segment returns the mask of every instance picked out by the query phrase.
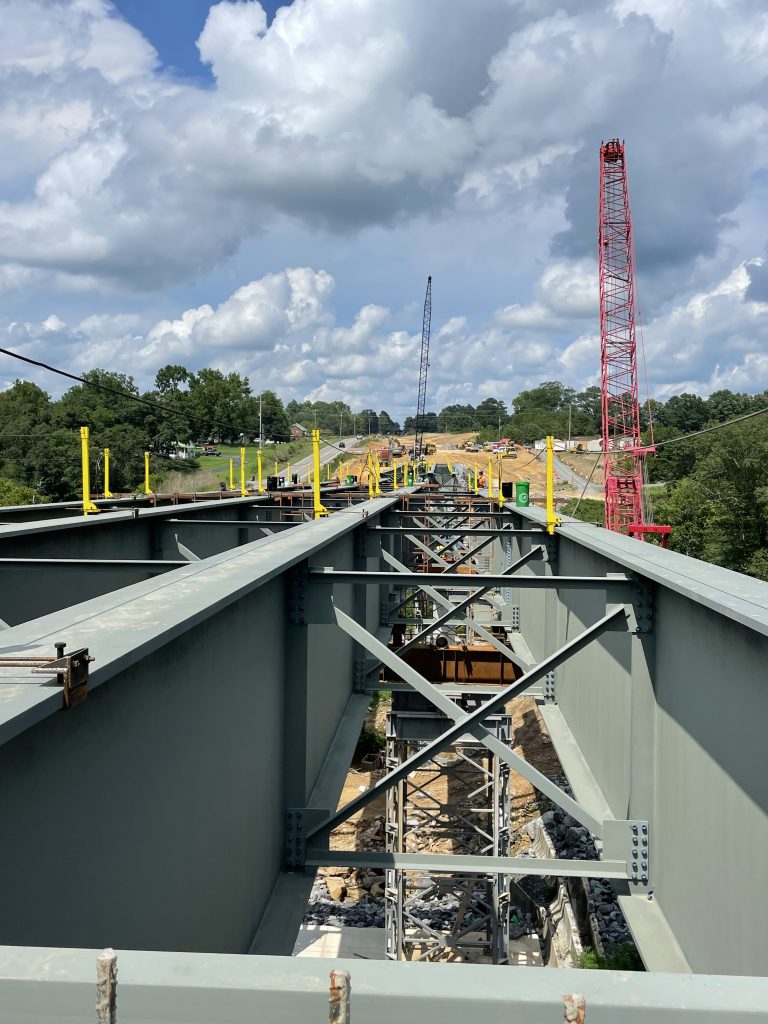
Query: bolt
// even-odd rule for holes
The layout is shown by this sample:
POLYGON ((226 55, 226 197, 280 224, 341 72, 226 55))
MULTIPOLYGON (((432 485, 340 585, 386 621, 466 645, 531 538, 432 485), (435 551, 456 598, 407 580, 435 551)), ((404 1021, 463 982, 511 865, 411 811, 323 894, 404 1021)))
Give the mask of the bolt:
POLYGON ((638 830, 638 828, 637 824, 634 824, 631 826, 633 834, 637 834, 638 830))
POLYGON ((55 642, 55 646, 57 658, 61 658, 64 656, 64 652, 66 647, 66 642, 55 642))
POLYGON ((648 827, 647 823, 645 823, 642 825, 642 829, 643 833, 647 833, 648 831, 648 827))
POLYGON ((648 866, 648 862, 647 861, 643 861, 642 863, 641 861, 641 867, 645 870, 646 870, 648 866))

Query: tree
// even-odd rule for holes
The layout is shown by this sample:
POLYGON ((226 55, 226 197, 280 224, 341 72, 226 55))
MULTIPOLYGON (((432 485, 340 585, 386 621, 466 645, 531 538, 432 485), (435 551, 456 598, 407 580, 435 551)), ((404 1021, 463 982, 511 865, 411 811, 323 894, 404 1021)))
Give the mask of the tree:
POLYGON ((709 418, 707 404, 700 396, 685 393, 671 398, 660 408, 658 415, 659 424, 677 429, 680 433, 687 433, 701 429, 707 422, 709 418))
POLYGON ((446 432, 458 432, 472 430, 477 422, 475 408, 471 405, 452 404, 443 408, 437 417, 438 430, 446 432))
POLYGON ((503 401, 492 397, 488 397, 479 404, 474 411, 475 420, 479 427, 494 427, 498 428, 499 423, 508 420, 509 414, 506 405, 503 401))

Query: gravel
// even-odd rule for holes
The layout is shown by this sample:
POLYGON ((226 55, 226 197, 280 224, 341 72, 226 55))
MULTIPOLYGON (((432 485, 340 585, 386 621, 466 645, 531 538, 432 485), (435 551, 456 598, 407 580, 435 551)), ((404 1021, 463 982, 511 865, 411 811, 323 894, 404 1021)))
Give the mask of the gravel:
MULTIPOLYGON (((557 856, 565 859, 598 860, 598 854, 589 831, 560 809, 553 809, 543 813, 539 819, 529 823, 525 828, 532 839, 538 824, 542 826, 552 842, 557 856)), ((612 887, 607 880, 595 879, 585 879, 594 907, 598 929, 603 945, 632 942, 632 938, 612 887)), ((521 856, 534 855, 524 851, 521 856)))

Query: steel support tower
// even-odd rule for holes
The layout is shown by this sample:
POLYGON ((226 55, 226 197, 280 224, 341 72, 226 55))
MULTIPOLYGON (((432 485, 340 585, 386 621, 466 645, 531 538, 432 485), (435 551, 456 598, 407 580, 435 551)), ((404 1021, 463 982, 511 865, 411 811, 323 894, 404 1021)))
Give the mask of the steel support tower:
POLYGON ((422 454, 426 403, 427 380, 429 364, 429 350, 431 326, 431 286, 432 278, 428 275, 423 314, 422 334, 420 360, 414 446, 414 457, 417 458, 422 454))
POLYGON ((600 145, 599 230, 599 272, 602 412, 602 447, 605 463, 605 524, 608 529, 624 533, 642 532, 631 529, 644 526, 642 495, 644 457, 650 449, 641 447, 636 340, 635 274, 632 226, 624 145, 616 138, 600 145))
MULTIPOLYGON (((472 737, 466 736, 422 765, 386 792, 386 849, 393 853, 416 853, 428 847, 469 855, 508 856, 510 849, 509 816, 509 766, 472 737)), ((509 960, 510 876, 493 872, 457 874, 387 869, 385 883, 386 958, 410 961, 457 961, 505 964, 509 960)), ((396 770, 412 754, 445 728, 447 720, 418 695, 394 692, 392 711, 388 714, 386 760, 388 771, 396 770)), ((506 745, 510 742, 511 718, 505 714, 490 715, 485 724, 506 745)), ((466 713, 476 709, 484 698, 460 692, 453 698, 466 713)))

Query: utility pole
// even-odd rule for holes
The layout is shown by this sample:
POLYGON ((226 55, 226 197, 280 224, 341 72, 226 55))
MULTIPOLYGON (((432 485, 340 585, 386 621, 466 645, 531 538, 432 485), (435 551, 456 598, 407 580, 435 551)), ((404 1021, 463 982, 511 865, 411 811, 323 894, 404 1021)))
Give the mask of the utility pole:
POLYGON ((343 411, 344 410, 340 411, 340 422, 339 437, 343 437, 343 411))
POLYGON ((569 403, 568 435, 567 450, 570 454, 571 448, 571 439, 572 407, 572 403, 569 403))
POLYGON ((263 446, 263 432, 262 409, 262 403, 263 391, 259 396, 259 449, 261 450, 263 446))

